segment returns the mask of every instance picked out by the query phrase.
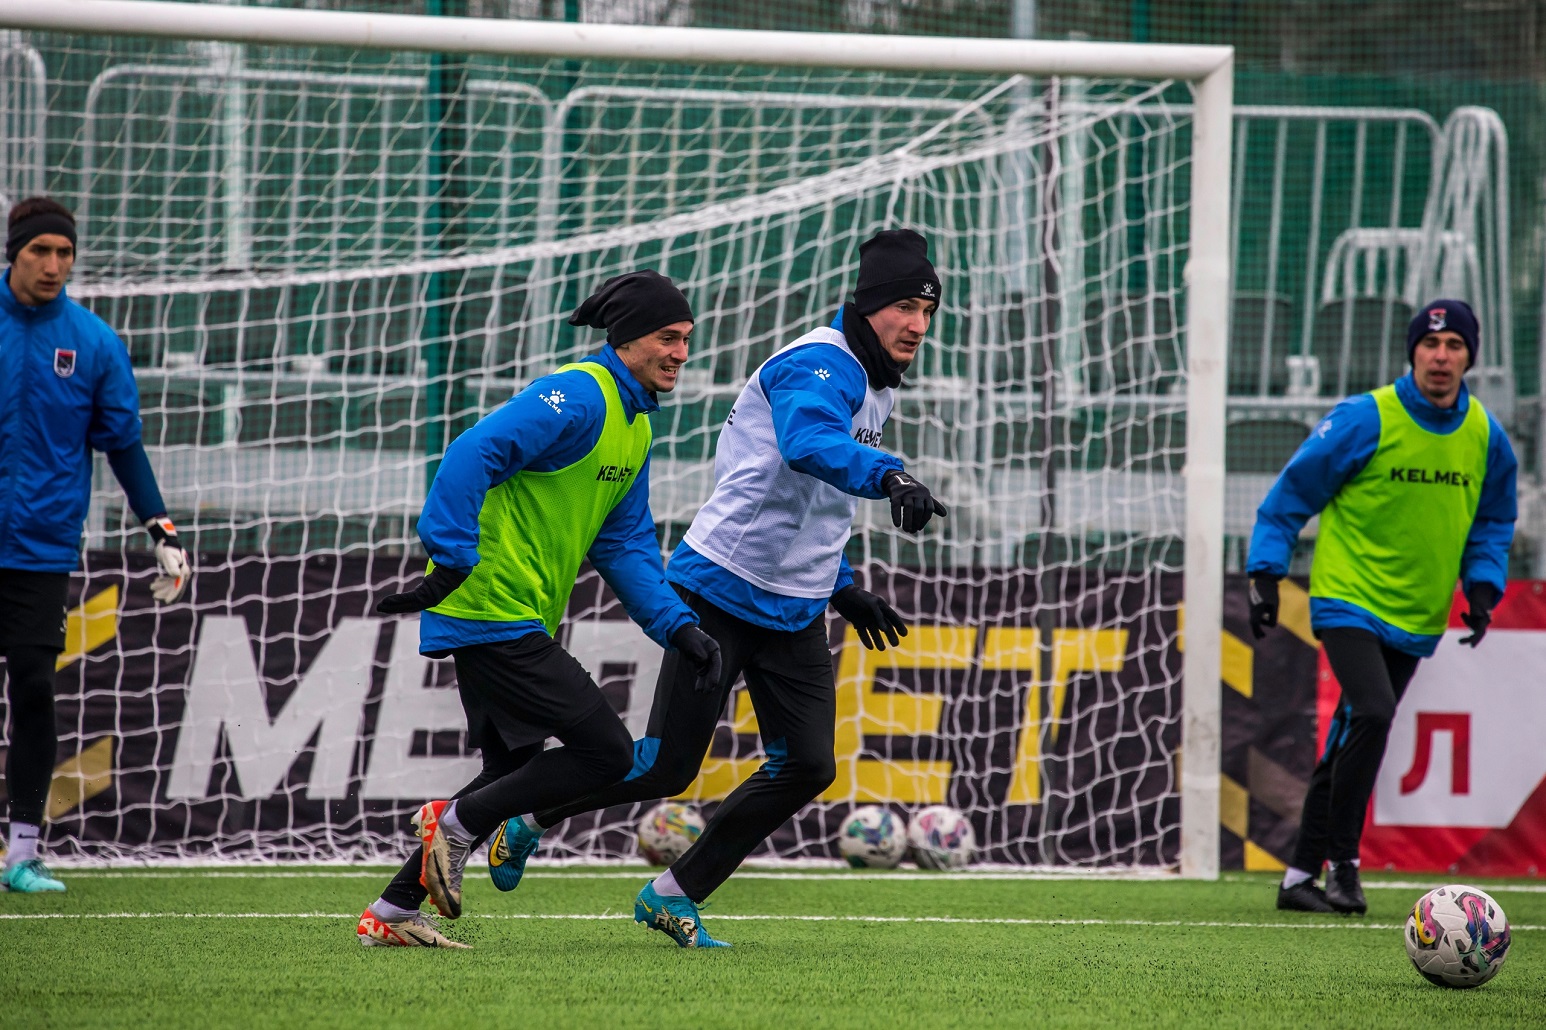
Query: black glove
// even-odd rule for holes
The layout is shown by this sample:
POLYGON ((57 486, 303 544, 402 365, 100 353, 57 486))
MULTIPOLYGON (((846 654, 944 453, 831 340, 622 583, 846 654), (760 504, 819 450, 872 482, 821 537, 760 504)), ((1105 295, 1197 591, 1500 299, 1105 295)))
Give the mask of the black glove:
POLYGON ((1466 593, 1470 610, 1461 616, 1462 621, 1472 630, 1472 635, 1460 639, 1459 643, 1476 648, 1484 637, 1491 622, 1491 612, 1500 598, 1496 588, 1489 583, 1475 582, 1466 593))
POLYGON ((899 635, 908 635, 908 628, 894 609, 877 595, 851 584, 833 595, 830 603, 835 610, 854 627, 862 644, 869 650, 885 651, 886 645, 882 632, 888 638, 892 647, 900 646, 899 635))
POLYGON ((1265 629, 1278 626, 1279 604, 1279 577, 1266 573, 1256 573, 1251 576, 1249 587, 1249 600, 1250 604, 1249 621, 1254 637, 1259 640, 1265 636, 1265 629))
POLYGON ((671 637, 671 642, 693 667, 697 674, 694 686, 695 691, 702 693, 712 691, 718 688, 722 674, 722 651, 716 640, 695 624, 687 624, 678 629, 671 637))
POLYGON ((419 612, 435 607, 447 598, 467 579, 470 574, 445 566, 437 565, 413 590, 388 596, 377 604, 376 612, 387 615, 419 612))
POLYGON ((926 486, 904 472, 892 470, 884 474, 881 481, 881 489, 890 497, 894 525, 910 533, 922 532, 933 514, 945 518, 948 513, 946 507, 934 498, 926 486))

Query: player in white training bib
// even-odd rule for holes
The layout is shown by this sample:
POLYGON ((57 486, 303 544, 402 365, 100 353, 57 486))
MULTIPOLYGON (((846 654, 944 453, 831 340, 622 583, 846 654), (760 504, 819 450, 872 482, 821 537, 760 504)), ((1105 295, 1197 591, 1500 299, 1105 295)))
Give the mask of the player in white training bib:
POLYGON ((907 631, 901 619, 882 599, 858 586, 843 554, 860 498, 890 499, 895 525, 914 534, 947 509, 878 444, 904 371, 914 359, 943 293, 922 236, 909 230, 887 230, 861 245, 858 285, 830 326, 817 328, 780 350, 755 372, 739 396, 717 442, 715 490, 695 518, 666 575, 724 651, 723 673, 717 682, 705 683, 672 652, 663 661, 646 736, 635 742, 635 764, 627 779, 570 805, 509 820, 492 841, 489 860, 496 885, 511 890, 546 828, 582 812, 680 794, 697 775, 733 683, 743 673, 756 711, 767 761, 720 805, 695 845, 637 896, 634 919, 667 933, 682 947, 725 947, 701 928, 697 908, 765 838, 830 785, 834 778, 835 682, 824 614, 829 603, 854 626, 866 648, 883 650, 907 631))

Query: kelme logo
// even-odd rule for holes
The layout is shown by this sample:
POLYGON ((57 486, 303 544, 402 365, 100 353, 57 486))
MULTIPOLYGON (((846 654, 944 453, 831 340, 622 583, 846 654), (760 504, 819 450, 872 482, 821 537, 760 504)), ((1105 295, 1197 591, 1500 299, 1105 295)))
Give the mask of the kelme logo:
POLYGON ((1457 471, 1405 468, 1391 468, 1389 477, 1390 481, 1429 485, 1454 486, 1465 488, 1471 485, 1472 477, 1468 474, 1457 471))

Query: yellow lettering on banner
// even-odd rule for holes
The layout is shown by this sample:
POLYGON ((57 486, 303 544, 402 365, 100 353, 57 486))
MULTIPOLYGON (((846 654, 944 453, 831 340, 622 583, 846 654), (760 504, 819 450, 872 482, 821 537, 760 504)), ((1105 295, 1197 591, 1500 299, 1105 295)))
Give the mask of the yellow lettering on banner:
MULTIPOLYGON (((1081 672, 1118 672, 1123 666, 1128 636, 1126 629, 1057 629, 1052 632, 1051 729, 1055 741, 1060 730, 1070 674, 1081 672)), ((1041 733, 1041 690, 1044 685, 1033 679, 1028 695, 1007 802, 1011 804, 1033 804, 1041 801, 1040 753, 1041 733)), ((1039 630, 996 627, 988 629, 984 643, 983 671, 1040 671, 1039 630)))
MULTIPOLYGON (((698 775, 688 789, 677 797, 684 800, 701 801, 715 801, 724 799, 762 764, 763 758, 708 757, 704 761, 698 775)), ((759 728, 749 690, 742 689, 735 692, 735 710, 731 729, 737 736, 759 734, 759 728)))
POLYGON ((835 753, 838 773, 833 784, 822 796, 823 800, 938 803, 945 800, 953 765, 947 761, 869 759, 860 757, 865 735, 900 737, 937 735, 945 701, 941 694, 875 690, 875 675, 881 669, 966 670, 972 663, 977 634, 975 627, 911 626, 900 647, 874 652, 864 649, 852 627, 846 629, 837 677, 835 753))
POLYGON ((112 585, 92 596, 67 614, 66 645, 56 660, 56 672, 80 659, 116 636, 118 621, 119 587, 112 585))
POLYGON ((73 810, 81 804, 112 786, 113 778, 113 738, 103 737, 55 769, 50 788, 47 819, 54 820, 73 810))

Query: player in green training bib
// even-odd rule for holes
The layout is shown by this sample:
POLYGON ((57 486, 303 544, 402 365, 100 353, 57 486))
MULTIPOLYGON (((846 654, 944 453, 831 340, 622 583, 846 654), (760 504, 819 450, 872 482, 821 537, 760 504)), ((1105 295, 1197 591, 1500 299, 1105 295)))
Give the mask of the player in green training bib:
POLYGON ((589 559, 645 633, 705 678, 720 678, 720 649, 665 580, 648 494, 651 421, 659 393, 672 391, 688 354, 693 315, 686 299, 668 278, 647 270, 614 277, 581 305, 569 323, 607 330, 607 347, 583 362, 567 365, 533 383, 450 444, 427 496, 417 529, 431 560, 424 580, 413 590, 388 597, 377 606, 382 614, 420 613, 420 652, 435 658, 453 657, 471 745, 481 751, 482 772, 451 799, 425 803, 413 820, 422 844, 359 921, 356 938, 364 945, 459 947, 419 911, 427 896, 447 919, 460 917, 462 878, 470 852, 513 815, 574 801, 623 778, 633 765, 633 739, 588 672, 553 639, 584 561, 589 559), (564 746, 545 750, 549 736, 564 746))
POLYGON ((1410 372, 1394 384, 1345 400, 1325 417, 1289 462, 1259 508, 1248 560, 1252 630, 1258 638, 1278 622, 1279 580, 1286 575, 1297 537, 1311 516, 1321 514, 1310 583, 1311 622, 1343 693, 1305 797, 1296 848, 1278 893, 1278 909, 1362 914, 1367 908, 1358 873, 1359 844, 1367 810, 1397 706, 1421 659, 1431 655, 1446 630, 1457 581, 1468 599, 1463 644, 1479 645, 1503 592, 1516 512, 1517 461, 1504 429, 1463 384, 1463 375, 1476 361, 1479 326, 1464 300, 1436 300, 1420 310, 1407 329, 1410 372), (1314 882, 1329 861, 1325 891, 1314 882))

